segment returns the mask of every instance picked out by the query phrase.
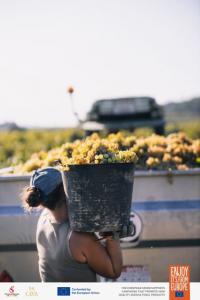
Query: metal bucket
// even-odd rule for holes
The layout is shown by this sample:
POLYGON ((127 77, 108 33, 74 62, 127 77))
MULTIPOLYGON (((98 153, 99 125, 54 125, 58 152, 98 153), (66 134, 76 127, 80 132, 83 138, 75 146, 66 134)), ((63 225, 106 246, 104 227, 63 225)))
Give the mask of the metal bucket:
POLYGON ((77 165, 71 165, 70 170, 62 173, 64 186, 68 202, 70 226, 73 230, 78 231, 90 232, 101 231, 113 231, 120 230, 122 226, 128 224, 130 218, 134 173, 134 164, 130 163, 115 163, 113 164, 99 164, 77 165))

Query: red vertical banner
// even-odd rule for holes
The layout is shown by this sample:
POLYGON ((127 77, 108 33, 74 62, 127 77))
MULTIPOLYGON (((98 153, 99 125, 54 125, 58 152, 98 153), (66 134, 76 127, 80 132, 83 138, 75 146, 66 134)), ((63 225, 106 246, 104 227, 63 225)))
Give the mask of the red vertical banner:
POLYGON ((190 266, 188 265, 170 265, 169 268, 169 299, 172 300, 190 300, 190 266))

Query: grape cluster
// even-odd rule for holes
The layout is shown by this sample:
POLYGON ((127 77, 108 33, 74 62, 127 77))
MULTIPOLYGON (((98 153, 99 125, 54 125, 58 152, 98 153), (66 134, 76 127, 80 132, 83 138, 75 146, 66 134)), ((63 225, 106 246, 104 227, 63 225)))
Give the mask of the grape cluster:
POLYGON ((181 132, 179 133, 171 134, 166 137, 155 135, 153 135, 141 140, 137 145, 139 147, 134 149, 139 157, 139 163, 135 168, 142 169, 153 169, 157 170, 170 169, 186 170, 188 169, 200 167, 198 160, 198 157, 200 157, 200 140, 192 140, 186 137, 185 133, 181 132))
POLYGON ((69 169, 69 165, 84 164, 94 164, 117 163, 135 163, 137 160, 137 156, 133 149, 121 150, 119 144, 117 140, 113 139, 113 136, 109 136, 106 138, 102 138, 97 134, 95 133, 81 141, 79 140, 74 142, 71 146, 73 149, 70 154, 66 149, 66 145, 63 145, 60 158, 61 160, 61 168, 65 170, 69 169))

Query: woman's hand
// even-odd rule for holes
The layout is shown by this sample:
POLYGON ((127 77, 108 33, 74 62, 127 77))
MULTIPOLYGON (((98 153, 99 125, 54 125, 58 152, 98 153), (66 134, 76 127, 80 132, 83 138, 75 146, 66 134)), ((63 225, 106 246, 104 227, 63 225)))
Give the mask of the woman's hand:
POLYGON ((111 238, 115 240, 120 240, 118 239, 123 238, 131 236, 135 234, 135 227, 132 221, 130 220, 128 224, 129 225, 123 225, 121 229, 122 230, 117 231, 101 232, 99 232, 99 234, 102 238, 100 239, 106 239, 111 238))
POLYGON ((97 240, 104 240, 102 239, 109 240, 114 240, 119 241, 120 238, 119 233, 118 231, 113 231, 111 232, 99 232, 99 234, 100 238, 97 240))
POLYGON ((122 228, 119 233, 119 237, 121 238, 130 237, 128 236, 133 236, 135 233, 135 227, 132 221, 130 220, 128 225, 123 225, 122 228))

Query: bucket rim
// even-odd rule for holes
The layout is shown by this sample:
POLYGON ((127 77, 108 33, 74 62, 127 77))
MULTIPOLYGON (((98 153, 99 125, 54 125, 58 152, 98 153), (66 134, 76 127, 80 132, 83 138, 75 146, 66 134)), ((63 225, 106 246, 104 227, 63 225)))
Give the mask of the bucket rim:
MULTIPOLYGON (((89 168, 94 167, 101 168, 107 166, 112 166, 110 165, 117 166, 123 165, 127 166, 130 165, 131 167, 131 164, 134 168, 135 164, 136 163, 106 163, 96 164, 93 163, 89 164, 72 164, 68 165, 69 167, 70 168, 70 167, 75 168, 73 167, 78 168, 89 168)), ((62 172, 69 172, 70 170, 71 169, 67 170, 62 170, 62 172)))

